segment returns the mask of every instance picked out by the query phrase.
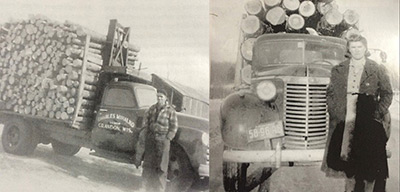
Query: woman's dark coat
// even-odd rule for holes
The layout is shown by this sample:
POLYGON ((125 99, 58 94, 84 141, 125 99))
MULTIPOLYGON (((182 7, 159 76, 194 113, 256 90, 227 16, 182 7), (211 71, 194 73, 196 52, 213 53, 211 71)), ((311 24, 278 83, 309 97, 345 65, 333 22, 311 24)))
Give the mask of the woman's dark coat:
MULTIPOLYGON (((347 60, 332 68, 330 82, 327 91, 327 100, 329 116, 329 132, 324 157, 321 168, 325 172, 327 176, 340 177, 344 177, 345 173, 344 172, 328 166, 327 161, 327 155, 330 151, 328 150, 331 142, 333 144, 342 143, 341 141, 331 140, 333 134, 336 128, 343 128, 346 116, 347 94, 347 84, 350 60, 347 60)), ((361 77, 359 93, 362 94, 374 96, 377 102, 376 110, 374 113, 373 118, 381 124, 388 113, 388 109, 392 101, 393 94, 389 77, 385 68, 383 65, 379 65, 375 62, 367 58, 366 61, 363 73, 361 77)), ((351 137, 349 138, 339 138, 344 140, 344 142, 351 142, 351 137)), ((335 134, 343 134, 342 130, 338 130, 335 134)), ((349 147, 348 151, 351 151, 351 143, 350 143, 349 147)))

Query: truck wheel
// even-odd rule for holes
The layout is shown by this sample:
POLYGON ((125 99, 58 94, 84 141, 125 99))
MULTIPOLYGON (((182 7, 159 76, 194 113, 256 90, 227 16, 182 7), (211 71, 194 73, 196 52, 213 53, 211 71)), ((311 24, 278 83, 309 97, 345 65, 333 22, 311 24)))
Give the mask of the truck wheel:
POLYGON ((180 191, 188 191, 192 185, 195 179, 196 175, 196 174, 192 167, 188 157, 182 148, 176 145, 172 145, 172 142, 171 144, 171 148, 169 164, 168 169, 168 175, 167 177, 169 181, 167 185, 167 191, 171 192, 180 191))
MULTIPOLYGON (((223 183, 225 191, 230 192, 235 192, 240 191, 239 188, 239 180, 241 177, 239 170, 241 170, 244 165, 243 163, 225 162, 224 160, 223 165, 223 183)), ((228 149, 225 145, 224 150, 228 149)))
POLYGON ((223 162, 223 183, 225 191, 230 192, 234 192, 238 191, 238 169, 240 169, 241 168, 237 165, 241 165, 237 163, 227 162, 223 162))
POLYGON ((31 155, 35 149, 38 143, 33 132, 34 132, 31 127, 29 127, 27 123, 22 120, 12 120, 6 123, 5 122, 4 128, 2 134, 2 145, 4 150, 8 153, 19 155, 31 155))
POLYGON ((81 147, 79 146, 72 145, 60 142, 56 140, 53 140, 51 143, 53 150, 55 153, 66 156, 72 156, 79 152, 79 151, 81 147))

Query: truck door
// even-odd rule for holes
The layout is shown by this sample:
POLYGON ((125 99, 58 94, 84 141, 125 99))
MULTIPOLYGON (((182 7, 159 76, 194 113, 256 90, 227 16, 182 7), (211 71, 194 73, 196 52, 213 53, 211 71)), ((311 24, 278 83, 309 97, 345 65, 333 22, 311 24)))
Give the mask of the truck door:
MULTIPOLYGON (((92 132, 92 141, 97 147, 108 150, 130 152, 134 151, 134 146, 139 130, 140 132, 143 117, 146 109, 137 98, 143 97, 140 93, 136 94, 135 83, 124 82, 117 84, 112 84, 105 88, 104 93, 96 118, 92 132)), ((155 89, 149 86, 141 85, 151 92, 154 98, 153 101, 156 102, 156 93, 155 89)))

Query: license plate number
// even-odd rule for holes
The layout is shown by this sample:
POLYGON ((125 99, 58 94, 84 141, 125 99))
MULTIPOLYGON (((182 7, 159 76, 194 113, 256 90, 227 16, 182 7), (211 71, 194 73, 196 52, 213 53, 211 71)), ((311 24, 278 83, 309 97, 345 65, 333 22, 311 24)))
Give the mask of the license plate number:
POLYGON ((274 121, 276 122, 272 122, 260 124, 255 127, 255 128, 248 131, 248 141, 250 142, 260 140, 269 139, 273 138, 280 137, 284 136, 283 125, 282 121, 274 121))

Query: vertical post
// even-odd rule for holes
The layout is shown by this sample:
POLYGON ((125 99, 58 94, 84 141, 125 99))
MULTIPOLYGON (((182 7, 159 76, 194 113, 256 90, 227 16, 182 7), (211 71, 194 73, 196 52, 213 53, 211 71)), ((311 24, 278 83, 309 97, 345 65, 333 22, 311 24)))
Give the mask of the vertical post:
POLYGON ((82 93, 84 89, 86 73, 87 59, 88 52, 89 48, 90 40, 91 39, 90 35, 87 35, 85 41, 85 45, 82 64, 81 73, 79 83, 80 81, 77 96, 77 102, 74 114, 72 121, 72 125, 73 127, 76 122, 76 120, 78 116, 78 114, 80 110, 83 98, 83 97, 82 93))
MULTIPOLYGON (((235 69, 235 79, 234 83, 236 89, 237 88, 241 85, 241 70, 243 66, 243 61, 240 50, 241 45, 244 40, 244 35, 241 29, 239 32, 238 42, 237 55, 237 57, 235 69)), ((240 27, 242 24, 243 20, 246 16, 247 15, 243 14, 240 23, 240 27)))
POLYGON ((123 35, 124 42, 122 42, 124 46, 124 43, 126 43, 126 47, 123 46, 122 53, 122 60, 121 62, 123 66, 127 66, 128 51, 129 43, 128 45, 129 41, 130 29, 131 28, 127 27, 123 29, 124 33, 124 37, 123 35))
POLYGON ((280 168, 281 164, 282 155, 281 146, 281 140, 279 140, 276 146, 276 151, 275 149, 276 153, 275 160, 276 164, 276 168, 280 168))
POLYGON ((104 55, 105 61, 105 66, 112 66, 113 59, 114 45, 115 33, 117 25, 117 20, 115 19, 111 19, 110 22, 108 32, 106 39, 106 44, 104 49, 105 57, 104 55))

